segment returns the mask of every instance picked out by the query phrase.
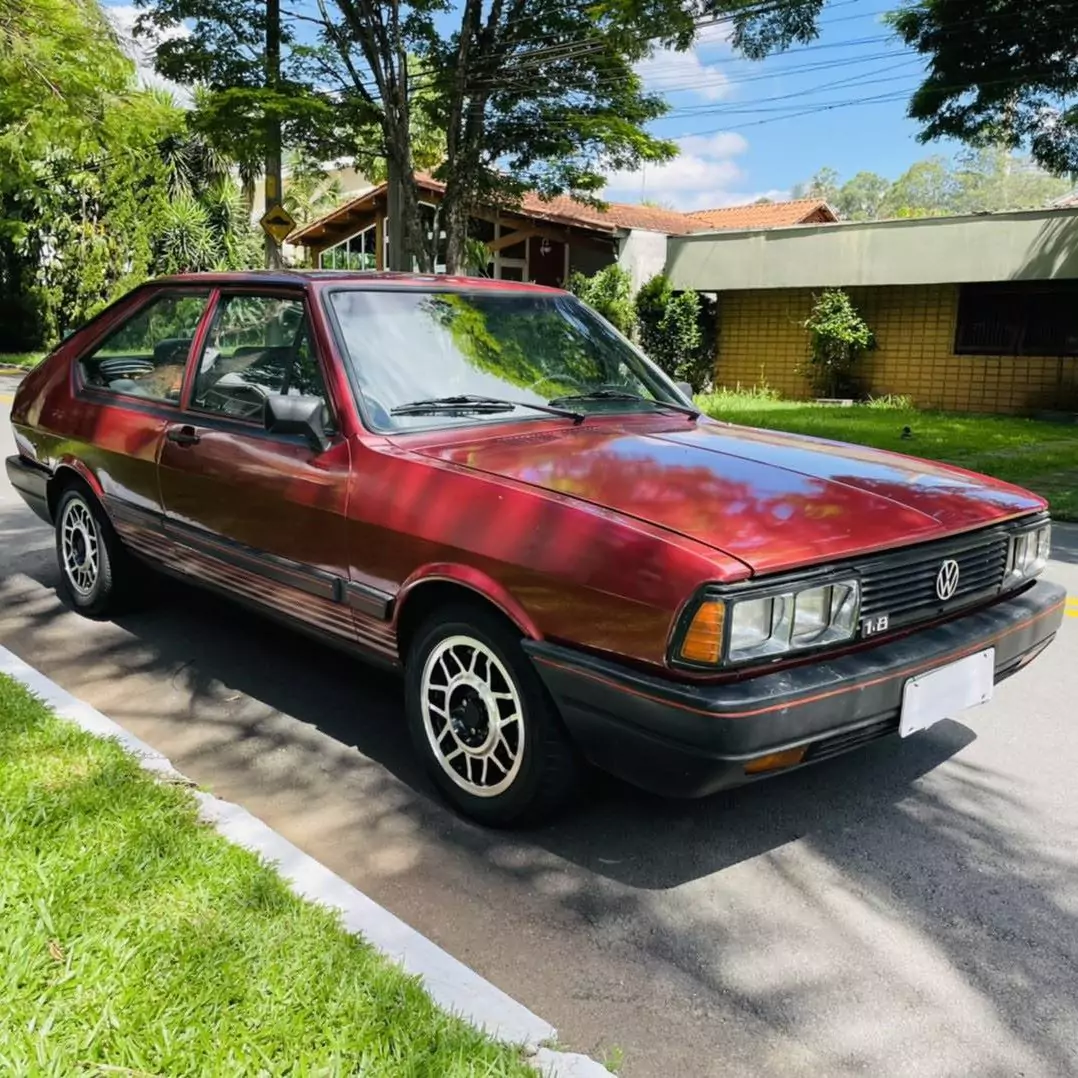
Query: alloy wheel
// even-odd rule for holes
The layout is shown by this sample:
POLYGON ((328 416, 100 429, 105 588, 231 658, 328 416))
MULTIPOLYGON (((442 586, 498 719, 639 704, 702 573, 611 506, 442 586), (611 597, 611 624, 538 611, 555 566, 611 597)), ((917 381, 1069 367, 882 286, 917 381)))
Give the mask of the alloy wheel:
POLYGON ((74 498, 66 505, 61 525, 61 553, 64 572, 72 588, 80 595, 85 597, 91 594, 98 580, 100 569, 100 539, 97 524, 89 507, 81 498, 74 498))
POLYGON ((439 642, 430 652, 423 667, 420 691, 420 702, 426 735, 438 763, 455 784, 476 797, 493 797, 506 791, 517 777, 523 758, 525 727, 520 694, 504 664, 488 646, 471 636, 452 635, 439 642))

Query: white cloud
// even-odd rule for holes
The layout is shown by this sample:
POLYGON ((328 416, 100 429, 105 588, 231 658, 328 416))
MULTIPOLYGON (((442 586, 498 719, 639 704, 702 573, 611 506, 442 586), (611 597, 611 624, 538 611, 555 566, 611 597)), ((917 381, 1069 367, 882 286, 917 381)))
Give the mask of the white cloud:
POLYGON ((647 90, 666 96, 678 92, 689 92, 708 101, 718 101, 729 93, 729 80, 717 64, 706 64, 695 49, 680 53, 669 50, 659 50, 650 58, 637 64, 636 71, 643 79, 647 90))
POLYGON ((754 195, 737 196, 733 193, 744 175, 735 158, 748 151, 748 142, 735 132, 721 132, 710 136, 688 136, 677 141, 682 152, 673 161, 660 165, 647 166, 640 170, 611 174, 605 195, 614 200, 638 201, 642 199, 655 200, 683 210, 715 207, 739 201, 753 201, 754 195))
POLYGON ((637 64, 636 69, 643 79, 648 90, 667 96, 675 93, 686 92, 708 101, 718 101, 730 93, 729 80, 718 61, 728 59, 730 55, 729 44, 730 24, 717 22, 708 24, 699 30, 693 48, 683 52, 666 49, 656 51, 651 57, 637 64))
POLYGON ((103 8, 121 41, 122 46, 135 63, 138 80, 142 86, 163 89, 171 93, 179 105, 186 106, 192 101, 189 88, 160 77, 153 68, 157 42, 174 37, 188 36, 189 31, 182 26, 163 32, 156 38, 136 37, 134 31, 136 20, 141 12, 132 5, 111 5, 103 8))

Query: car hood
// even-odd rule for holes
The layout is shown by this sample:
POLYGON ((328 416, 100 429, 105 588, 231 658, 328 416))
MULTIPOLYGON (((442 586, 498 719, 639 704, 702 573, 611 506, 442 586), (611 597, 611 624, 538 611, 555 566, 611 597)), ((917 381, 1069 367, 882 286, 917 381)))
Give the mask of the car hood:
POLYGON ((701 420, 688 428, 679 421, 653 419, 633 422, 592 421, 580 426, 432 446, 420 451, 448 462, 573 497, 640 519, 693 539, 740 559, 757 573, 771 572, 946 536, 1043 508, 1043 500, 1017 487, 948 466, 858 446, 701 420))

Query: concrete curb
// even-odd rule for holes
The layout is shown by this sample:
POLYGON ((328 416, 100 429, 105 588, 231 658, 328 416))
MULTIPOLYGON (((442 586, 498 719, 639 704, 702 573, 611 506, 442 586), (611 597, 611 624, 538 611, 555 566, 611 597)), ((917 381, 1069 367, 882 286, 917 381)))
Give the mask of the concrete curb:
MULTIPOLYGON (((226 838, 271 862, 297 895, 340 911, 345 928, 361 936, 409 973, 419 976, 428 993, 441 1006, 503 1042, 523 1045, 536 1068, 549 1078, 610 1078, 607 1069, 584 1055, 554 1050, 544 1046, 556 1038, 556 1029, 281 836, 242 807, 195 790, 201 816, 226 838)), ((60 716, 95 736, 114 739, 139 760, 140 766, 167 781, 194 785, 162 754, 95 709, 75 697, 8 650, 0 646, 0 672, 20 682, 60 716)))

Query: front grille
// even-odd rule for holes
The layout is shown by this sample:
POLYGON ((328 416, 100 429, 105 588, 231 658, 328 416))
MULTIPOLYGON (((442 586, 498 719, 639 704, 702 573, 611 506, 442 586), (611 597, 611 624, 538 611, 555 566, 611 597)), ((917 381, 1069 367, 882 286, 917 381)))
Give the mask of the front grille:
POLYGON ((994 529, 957 541, 926 544, 896 553, 866 560, 856 565, 861 577, 861 619, 876 618, 887 615, 890 629, 939 616, 998 593, 1003 585, 1008 552, 1008 533, 1002 530, 994 529), (944 602, 939 599, 936 589, 937 576, 945 559, 953 559, 959 566, 958 586, 954 595, 944 602))

